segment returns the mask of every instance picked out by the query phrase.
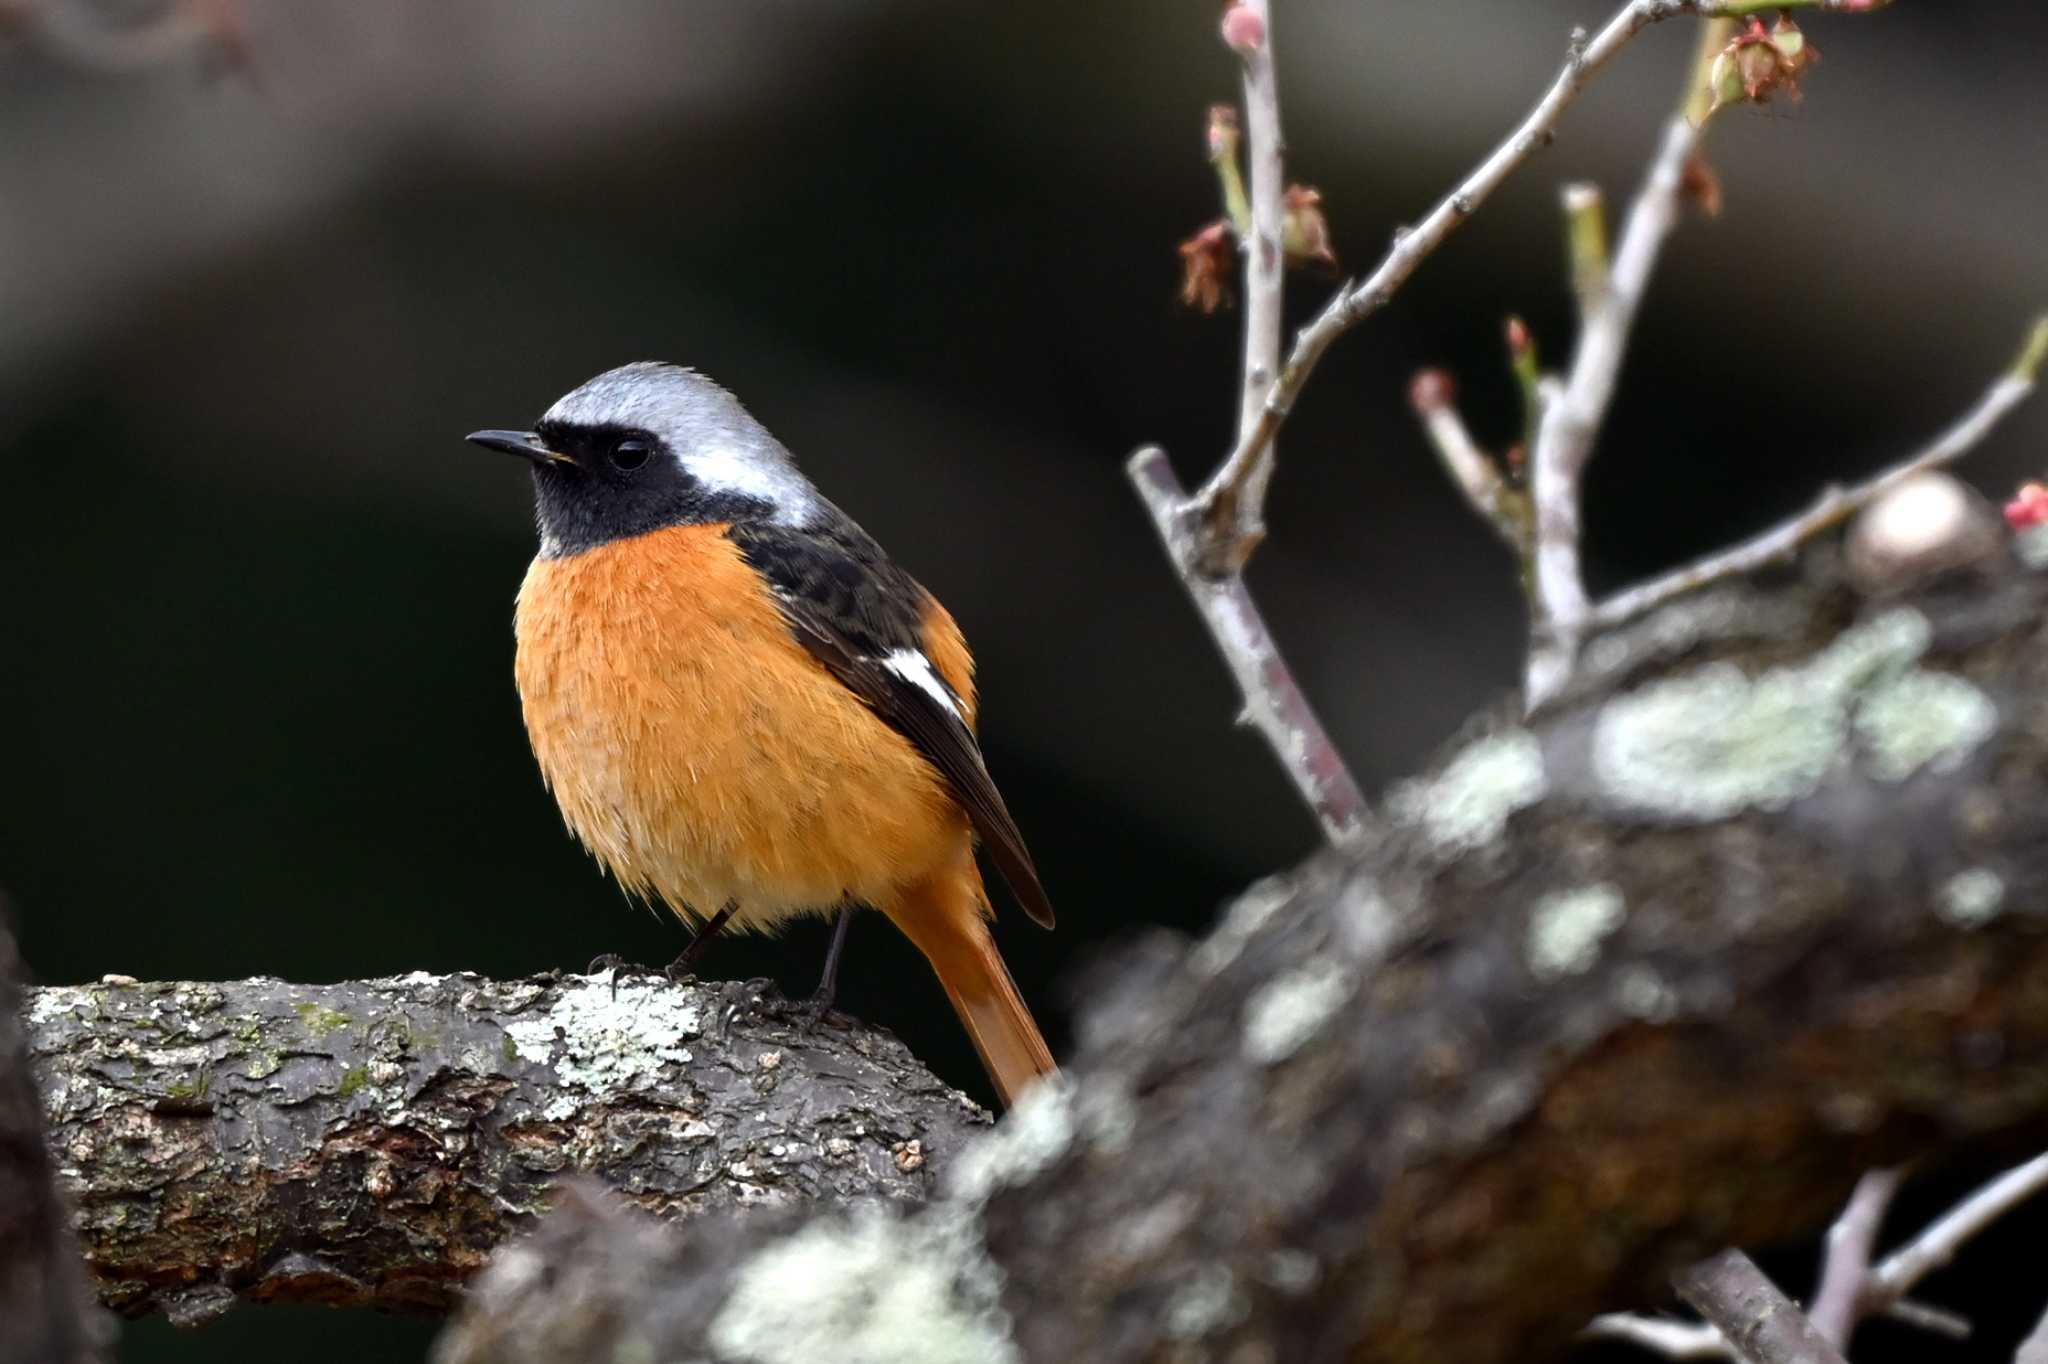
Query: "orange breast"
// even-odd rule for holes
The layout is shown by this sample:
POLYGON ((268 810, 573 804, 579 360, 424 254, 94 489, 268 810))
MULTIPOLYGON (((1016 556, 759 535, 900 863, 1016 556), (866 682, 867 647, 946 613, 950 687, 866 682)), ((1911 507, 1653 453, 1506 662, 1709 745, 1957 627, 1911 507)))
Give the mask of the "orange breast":
MULTIPOLYGON (((535 560, 521 588, 516 616, 518 686, 534 753, 572 831, 627 887, 701 919, 736 901, 734 924, 761 929, 792 913, 825 910, 848 898, 878 904, 956 860, 970 837, 967 823, 935 769, 805 652, 721 525, 670 528, 561 559, 535 560)), ((964 646, 940 609, 957 656, 934 659, 964 694, 970 684, 964 646)))

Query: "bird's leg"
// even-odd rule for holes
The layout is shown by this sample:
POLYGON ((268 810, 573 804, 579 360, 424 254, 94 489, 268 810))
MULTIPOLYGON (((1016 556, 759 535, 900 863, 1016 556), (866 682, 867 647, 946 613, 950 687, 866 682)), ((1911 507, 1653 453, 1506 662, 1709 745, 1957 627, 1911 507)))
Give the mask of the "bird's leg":
POLYGON ((685 976, 693 974, 696 963, 738 909, 737 901, 729 901, 698 929, 684 949, 666 969, 665 974, 672 980, 678 980, 685 976))
POLYGON ((830 1011, 835 1001, 839 971, 852 920, 857 911, 857 906, 849 904, 841 907, 836 917, 819 984, 805 1006, 814 1025, 830 1011))

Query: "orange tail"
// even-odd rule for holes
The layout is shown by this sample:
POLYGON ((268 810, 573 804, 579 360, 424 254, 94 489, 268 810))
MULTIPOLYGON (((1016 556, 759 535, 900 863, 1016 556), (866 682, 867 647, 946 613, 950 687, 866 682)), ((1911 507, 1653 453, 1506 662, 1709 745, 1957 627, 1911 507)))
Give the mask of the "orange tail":
POLYGON ((1006 1108, 1040 1077, 1058 1073, 1050 1051, 995 946, 983 914, 984 899, 978 874, 970 864, 965 875, 940 875, 907 890, 895 904, 885 908, 889 916, 926 956, 970 1037, 1006 1108))

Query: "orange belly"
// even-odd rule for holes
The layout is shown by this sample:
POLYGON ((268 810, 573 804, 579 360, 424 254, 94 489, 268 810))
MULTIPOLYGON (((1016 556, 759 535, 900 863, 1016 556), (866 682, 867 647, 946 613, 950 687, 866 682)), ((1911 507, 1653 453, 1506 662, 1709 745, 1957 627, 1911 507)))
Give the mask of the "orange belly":
POLYGON ((825 911, 847 899, 881 905, 960 857, 972 838, 966 818, 929 762, 805 652, 721 525, 668 528, 564 558, 534 561, 520 590, 516 615, 518 688, 534 753, 573 834, 630 889, 700 920, 735 902, 734 926, 763 929, 794 913, 825 911))

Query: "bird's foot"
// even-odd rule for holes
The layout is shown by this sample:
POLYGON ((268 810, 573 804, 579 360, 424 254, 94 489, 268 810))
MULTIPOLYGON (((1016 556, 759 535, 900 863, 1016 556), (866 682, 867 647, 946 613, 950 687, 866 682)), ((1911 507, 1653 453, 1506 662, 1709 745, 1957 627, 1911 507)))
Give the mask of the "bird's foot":
POLYGON ((616 997, 618 986, 622 979, 650 977, 667 974, 667 970, 629 961, 615 953, 605 953, 593 959, 586 970, 587 975, 611 974, 611 994, 616 997))

